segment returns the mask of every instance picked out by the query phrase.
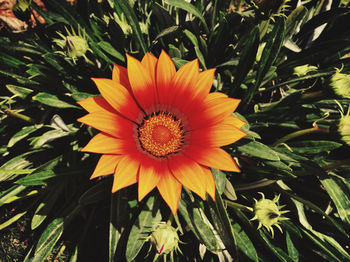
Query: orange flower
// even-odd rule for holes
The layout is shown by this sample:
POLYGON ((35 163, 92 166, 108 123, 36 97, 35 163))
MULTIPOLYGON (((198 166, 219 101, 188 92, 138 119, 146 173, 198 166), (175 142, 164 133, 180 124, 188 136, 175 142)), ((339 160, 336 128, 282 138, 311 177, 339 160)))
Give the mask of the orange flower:
POLYGON ((138 182, 138 200, 140 201, 156 187, 174 214, 176 214, 180 197, 182 184, 205 200, 207 193, 215 200, 215 183, 210 167, 228 171, 240 172, 231 156, 220 147, 234 142, 247 135, 239 129, 246 123, 231 115, 241 100, 229 98, 225 94, 216 92, 209 94, 214 77, 214 69, 199 72, 198 59, 183 65, 177 72, 171 58, 163 51, 158 59, 148 52, 140 62, 127 54, 127 69, 116 64, 113 70, 112 79, 92 78, 103 96, 88 98, 78 103, 90 113, 77 120, 101 131, 81 151, 103 154, 100 159, 90 179, 114 173, 113 192, 138 182))

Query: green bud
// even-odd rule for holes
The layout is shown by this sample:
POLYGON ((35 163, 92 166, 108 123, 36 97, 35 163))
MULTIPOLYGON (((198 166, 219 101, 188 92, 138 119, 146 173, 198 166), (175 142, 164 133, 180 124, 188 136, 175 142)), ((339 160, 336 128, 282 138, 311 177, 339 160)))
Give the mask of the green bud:
POLYGON ((348 145, 350 145, 350 114, 349 116, 350 109, 347 114, 342 116, 339 121, 338 126, 338 132, 342 141, 343 141, 348 145))
POLYGON ((259 193, 263 196, 260 200, 253 199, 255 200, 254 211, 255 216, 251 219, 254 220, 258 220, 259 224, 258 229, 262 227, 263 226, 272 234, 272 238, 274 235, 274 231, 272 226, 276 226, 282 233, 282 230, 279 224, 279 222, 283 220, 287 220, 288 218, 281 216, 284 214, 290 211, 281 211, 281 209, 285 206, 280 206, 278 205, 278 201, 280 196, 278 194, 273 200, 267 199, 265 199, 265 197, 263 193, 259 193))
POLYGON ((304 65, 295 67, 294 70, 294 75, 297 75, 299 77, 303 76, 309 73, 310 72, 318 70, 316 66, 311 66, 307 64, 304 65))
POLYGON ((343 98, 350 98, 350 74, 346 74, 342 73, 341 72, 342 69, 336 69, 336 73, 332 75, 331 79, 330 80, 330 86, 335 94, 343 98))
POLYGON ((58 32, 57 33, 63 38, 61 39, 54 39, 54 42, 64 51, 58 51, 58 53, 60 53, 73 60, 74 64, 76 60, 76 59, 80 57, 84 57, 87 61, 86 55, 85 57, 86 52, 90 50, 89 47, 88 42, 86 38, 85 31, 81 30, 80 29, 77 35, 74 30, 73 28, 71 34, 66 27, 67 34, 66 36, 58 32))
POLYGON ((168 254, 174 251, 179 250, 178 244, 179 242, 179 238, 177 232, 177 230, 170 225, 169 225, 164 222, 160 222, 155 228, 151 234, 149 238, 149 239, 154 246, 157 250, 158 254, 168 254))

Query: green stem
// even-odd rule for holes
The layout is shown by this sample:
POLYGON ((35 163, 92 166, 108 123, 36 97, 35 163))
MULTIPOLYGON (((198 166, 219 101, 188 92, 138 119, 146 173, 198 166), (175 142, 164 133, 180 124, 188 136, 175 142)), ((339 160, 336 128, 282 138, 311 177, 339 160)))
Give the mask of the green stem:
POLYGON ((285 136, 279 139, 274 143, 273 142, 272 147, 275 147, 279 145, 295 138, 301 136, 308 134, 315 133, 329 133, 329 129, 325 128, 319 128, 318 126, 314 126, 316 127, 300 130, 296 131, 285 136))
POLYGON ((237 12, 240 12, 241 10, 241 8, 243 0, 239 0, 238 3, 237 8, 237 12))
POLYGON ((304 93, 302 94, 300 99, 303 100, 312 99, 317 98, 323 95, 323 90, 318 90, 320 91, 316 91, 304 93))
POLYGON ((5 111, 4 109, 4 113, 12 117, 18 118, 25 121, 30 123, 34 123, 35 122, 34 119, 31 118, 27 116, 16 112, 9 109, 6 109, 5 111))
POLYGON ((241 204, 238 204, 238 203, 227 200, 223 201, 225 202, 227 206, 235 209, 238 209, 249 212, 253 212, 253 208, 248 207, 241 204))
POLYGON ((240 191, 254 189, 262 187, 268 186, 276 182, 278 180, 273 180, 265 178, 262 179, 251 183, 242 184, 237 186, 235 186, 235 190, 238 191, 240 191))
POLYGON ((167 221, 167 224, 170 225, 172 224, 174 218, 173 213, 170 213, 169 217, 167 221))

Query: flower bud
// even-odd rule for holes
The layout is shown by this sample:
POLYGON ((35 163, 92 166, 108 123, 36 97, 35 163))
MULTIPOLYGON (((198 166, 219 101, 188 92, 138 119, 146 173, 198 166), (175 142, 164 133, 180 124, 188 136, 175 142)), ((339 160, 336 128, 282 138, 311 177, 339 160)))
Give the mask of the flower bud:
POLYGON ((59 54, 60 52, 63 56, 64 55, 73 60, 74 64, 76 60, 76 59, 80 57, 84 57, 86 59, 85 53, 90 50, 89 47, 85 34, 85 32, 81 30, 79 30, 78 35, 77 35, 72 28, 72 33, 70 33, 66 28, 67 33, 67 37, 62 34, 58 32, 58 34, 63 38, 61 39, 54 39, 54 42, 64 51, 58 51, 59 54))
POLYGON ((295 67, 294 70, 294 75, 297 75, 299 77, 303 76, 309 73, 310 72, 318 70, 316 66, 310 66, 309 64, 305 64, 305 65, 295 67))
POLYGON ((330 86, 334 94, 343 98, 350 98, 350 74, 347 74, 341 73, 341 69, 336 69, 336 73, 332 75, 331 79, 330 80, 330 86))
POLYGON ((272 226, 276 226, 282 233, 282 230, 280 226, 279 227, 279 222, 283 220, 287 220, 288 218, 282 216, 282 215, 290 211, 281 211, 281 209, 285 206, 280 206, 278 205, 279 195, 275 196, 273 200, 267 199, 265 199, 265 197, 263 193, 259 193, 263 196, 262 197, 259 201, 255 199, 254 212, 255 216, 250 220, 258 220, 259 224, 258 229, 262 227, 263 226, 272 234, 272 238, 274 235, 274 231, 272 227, 272 226))
POLYGON ((160 222, 155 228, 149 238, 151 242, 155 247, 157 250, 158 254, 168 254, 174 251, 179 250, 178 244, 179 242, 179 238, 177 232, 177 230, 170 225, 167 224, 163 222, 160 222))
POLYGON ((348 145, 350 145, 350 116, 349 114, 350 110, 349 109, 348 114, 344 115, 340 119, 338 125, 338 132, 342 141, 343 141, 348 145))

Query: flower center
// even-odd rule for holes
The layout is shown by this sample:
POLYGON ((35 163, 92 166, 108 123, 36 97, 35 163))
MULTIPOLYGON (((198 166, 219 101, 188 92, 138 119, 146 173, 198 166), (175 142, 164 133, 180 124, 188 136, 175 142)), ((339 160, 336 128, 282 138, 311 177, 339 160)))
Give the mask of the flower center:
POLYGON ((138 129, 138 137, 141 147, 146 151, 152 155, 158 157, 164 157, 170 154, 175 153, 179 151, 183 142, 184 134, 183 128, 181 120, 176 119, 173 115, 163 112, 152 114, 152 115, 144 119, 138 129))

